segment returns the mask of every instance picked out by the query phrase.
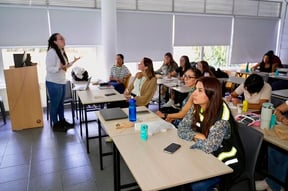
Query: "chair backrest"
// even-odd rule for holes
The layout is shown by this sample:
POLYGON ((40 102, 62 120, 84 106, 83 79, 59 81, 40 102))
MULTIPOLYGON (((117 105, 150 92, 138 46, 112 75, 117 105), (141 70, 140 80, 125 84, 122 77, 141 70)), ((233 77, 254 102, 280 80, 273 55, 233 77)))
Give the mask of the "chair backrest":
POLYGON ((128 88, 130 83, 131 75, 129 75, 126 79, 125 83, 124 84, 125 88, 128 88))
POLYGON ((65 96, 64 100, 72 99, 73 98, 72 95, 73 97, 72 92, 72 85, 70 80, 67 80, 65 88, 66 88, 65 91, 65 96))
POLYGON ((245 171, 249 178, 253 187, 255 188, 254 181, 254 176, 257 159, 259 154, 263 139, 264 135, 259 131, 253 128, 254 127, 249 127, 245 125, 241 124, 239 124, 239 128, 238 129, 239 133, 243 146, 245 154, 245 171))

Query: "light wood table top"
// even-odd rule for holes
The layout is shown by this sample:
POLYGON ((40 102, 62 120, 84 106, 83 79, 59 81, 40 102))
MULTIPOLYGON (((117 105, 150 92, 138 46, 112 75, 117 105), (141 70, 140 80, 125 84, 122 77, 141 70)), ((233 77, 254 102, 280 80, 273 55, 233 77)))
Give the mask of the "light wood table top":
POLYGON ((123 136, 116 136, 112 139, 126 163, 141 189, 145 191, 152 190, 159 190, 209 178, 230 173, 233 171, 232 169, 210 154, 207 154, 200 150, 189 148, 193 142, 187 142, 177 136, 177 129, 171 129, 166 132, 159 133, 149 137, 147 141, 141 140, 139 133, 133 134, 127 134, 123 136), (172 154, 166 153, 162 150, 172 142, 180 144, 181 148, 172 154))
MULTIPOLYGON (((264 130, 259 127, 252 127, 250 128, 254 128, 258 130, 264 134, 264 140, 274 145, 287 151, 288 151, 288 140, 282 140, 276 136, 274 132, 271 130, 272 131, 268 134, 264 132, 264 130)), ((237 113, 237 109, 233 108, 230 108, 233 115, 234 116, 235 116, 239 113, 237 113)), ((255 111, 256 110, 248 110, 247 113, 255 111)))
MULTIPOLYGON (((108 135, 112 138, 113 138, 116 136, 128 134, 134 134, 139 132, 137 131, 136 130, 135 132, 134 127, 117 129, 116 126, 116 124, 121 124, 128 123, 129 121, 129 119, 120 119, 108 121, 105 121, 102 116, 100 112, 101 111, 96 111, 96 114, 102 125, 102 126, 108 135)), ((139 106, 141 107, 137 107, 137 112, 142 111, 147 111, 150 113, 136 113, 137 121, 135 122, 151 121, 155 120, 159 120, 159 117, 154 113, 150 111, 144 106, 139 106)), ((123 110, 128 116, 128 108, 123 108, 123 110)))
POLYGON ((244 83, 245 79, 245 78, 233 76, 228 77, 230 78, 216 78, 219 80, 225 82, 230 82, 235 84, 239 84, 239 85, 243 83, 244 83))
POLYGON ((288 97, 288 89, 284 89, 280 90, 276 90, 272 91, 272 96, 275 97, 283 99, 286 99, 287 101, 288 97))
POLYGON ((83 105, 94 104, 105 103, 119 101, 125 101, 126 99, 123 94, 121 94, 114 89, 104 89, 92 88, 94 89, 89 89, 85 91, 77 91, 76 93, 80 100, 83 105), (106 95, 112 93, 116 95, 106 95))

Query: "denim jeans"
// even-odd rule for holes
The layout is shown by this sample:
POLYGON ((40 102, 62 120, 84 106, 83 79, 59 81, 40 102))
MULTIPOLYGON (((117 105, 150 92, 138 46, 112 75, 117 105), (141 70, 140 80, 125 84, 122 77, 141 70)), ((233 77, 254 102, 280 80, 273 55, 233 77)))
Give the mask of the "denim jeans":
MULTIPOLYGON (((286 177, 288 173, 288 154, 283 152, 281 152, 269 146, 268 149, 268 171, 271 175, 280 180, 283 182, 287 181, 286 180, 286 177)), ((269 178, 266 179, 266 180, 268 184, 273 191, 279 191, 281 188, 281 186, 274 181, 269 178)))
POLYGON ((65 119, 64 116, 64 107, 65 89, 66 84, 59 84, 51 82, 46 81, 46 85, 48 92, 50 100, 50 117, 52 121, 52 124, 54 124, 57 122, 65 119), (59 116, 59 121, 58 119, 59 116))
POLYGON ((201 181, 200 181, 193 183, 190 184, 190 189, 191 187, 192 191, 213 191, 215 186, 221 181, 221 178, 219 177, 216 177, 208 179, 201 181))

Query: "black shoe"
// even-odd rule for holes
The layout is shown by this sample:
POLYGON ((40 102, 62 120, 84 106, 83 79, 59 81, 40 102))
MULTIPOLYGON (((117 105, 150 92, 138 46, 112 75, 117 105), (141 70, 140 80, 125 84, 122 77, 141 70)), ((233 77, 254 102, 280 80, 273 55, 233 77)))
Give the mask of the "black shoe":
POLYGON ((65 120, 61 120, 61 122, 62 126, 63 126, 68 129, 73 128, 74 128, 74 124, 68 122, 64 119, 65 120))
POLYGON ((67 130, 68 129, 64 126, 62 124, 59 120, 58 122, 56 122, 53 126, 53 131, 58 132, 66 132, 67 130))

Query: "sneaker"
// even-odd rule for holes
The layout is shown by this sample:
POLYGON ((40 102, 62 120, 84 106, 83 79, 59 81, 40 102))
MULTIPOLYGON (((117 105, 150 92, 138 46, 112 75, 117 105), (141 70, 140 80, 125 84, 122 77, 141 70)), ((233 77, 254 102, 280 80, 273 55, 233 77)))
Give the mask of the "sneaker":
POLYGON ((261 191, 265 190, 270 191, 271 189, 266 181, 267 180, 263 180, 259 181, 255 181, 255 186, 257 191, 261 191))
POLYGON ((63 126, 62 122, 58 121, 58 122, 54 124, 52 128, 53 128, 53 131, 58 132, 66 132, 67 130, 68 129, 64 126, 63 126))
POLYGON ((113 141, 111 137, 109 136, 105 138, 105 142, 108 143, 112 143, 113 141))
POLYGON ((74 128, 74 124, 68 122, 64 119, 65 120, 61 120, 60 122, 62 125, 63 126, 67 128, 67 129, 74 128))
POLYGON ((172 107, 170 106, 174 105, 174 100, 170 99, 169 99, 167 103, 166 103, 161 107, 172 107))

